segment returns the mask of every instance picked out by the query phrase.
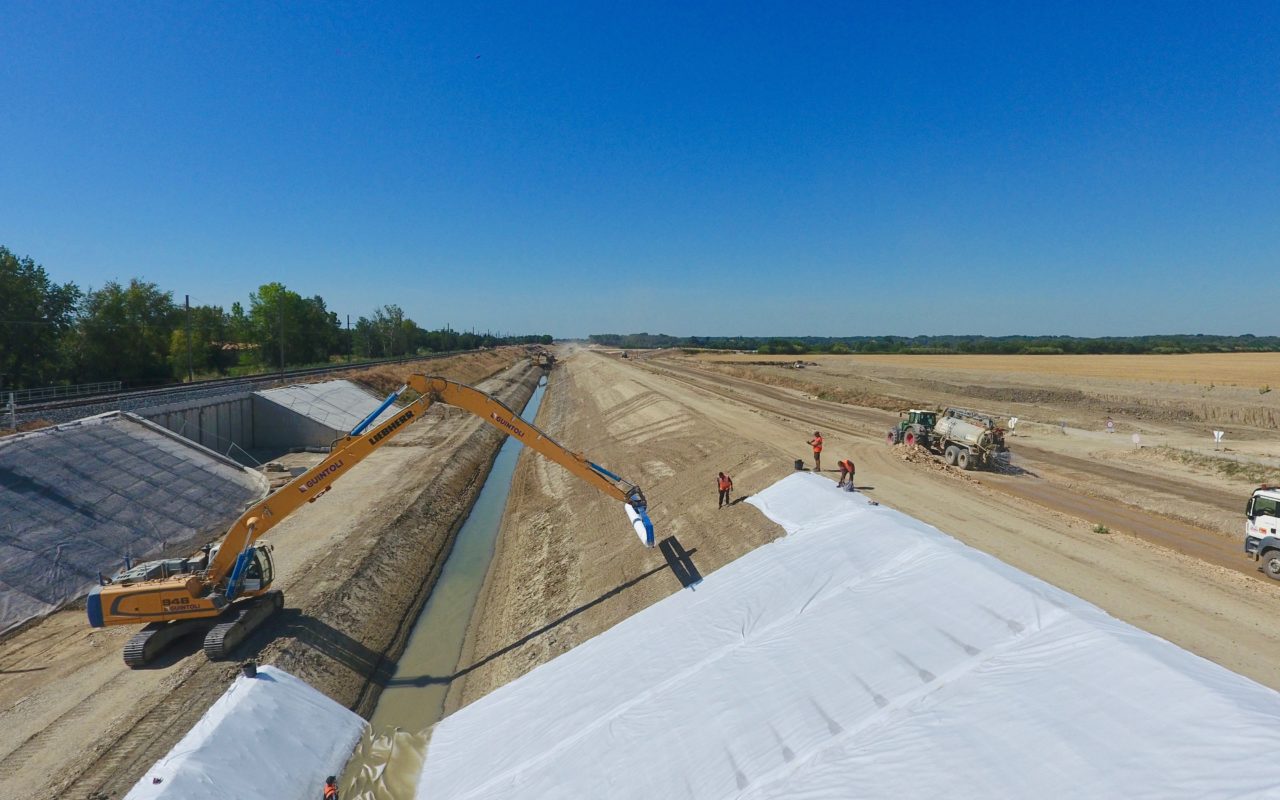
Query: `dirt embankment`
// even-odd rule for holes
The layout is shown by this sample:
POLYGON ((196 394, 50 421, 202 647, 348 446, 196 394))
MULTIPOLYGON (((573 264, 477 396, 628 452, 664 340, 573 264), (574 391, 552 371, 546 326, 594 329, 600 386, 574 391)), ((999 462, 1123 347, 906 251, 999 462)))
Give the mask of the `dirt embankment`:
POLYGON ((474 384, 509 367, 524 357, 523 348, 513 347, 502 347, 496 349, 413 362, 381 365, 367 368, 361 368, 326 376, 320 380, 346 379, 364 384, 376 392, 385 395, 400 388, 411 374, 421 374, 447 377, 452 380, 467 384, 474 384))
MULTIPOLYGON (((320 501, 303 508, 274 528, 269 537, 276 547, 277 587, 284 590, 286 609, 235 653, 237 660, 253 657, 295 673, 340 702, 366 714, 377 699, 380 680, 403 646, 404 638, 446 555, 450 542, 484 480, 503 436, 467 413, 438 405, 419 423, 357 466, 320 501)), ((0 643, 0 795, 35 798, 120 798, 156 759, 168 751, 222 692, 235 674, 235 664, 208 662, 195 640, 180 646, 147 670, 127 670, 119 656, 132 628, 89 629, 79 608, 56 614, 0 643)), ((524 362, 479 385, 512 406, 526 401, 541 374, 524 362)), ((471 370, 443 370, 447 377, 474 382, 490 365, 464 362, 471 370)))

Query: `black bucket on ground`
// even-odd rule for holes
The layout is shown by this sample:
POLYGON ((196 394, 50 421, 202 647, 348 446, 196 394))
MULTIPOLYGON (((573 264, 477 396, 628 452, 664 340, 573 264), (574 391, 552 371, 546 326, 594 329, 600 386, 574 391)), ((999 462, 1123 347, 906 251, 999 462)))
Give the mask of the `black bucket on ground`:
POLYGON ((797 458, 794 463, 795 467, 795 470, 800 471, 805 469, 803 460, 797 458))

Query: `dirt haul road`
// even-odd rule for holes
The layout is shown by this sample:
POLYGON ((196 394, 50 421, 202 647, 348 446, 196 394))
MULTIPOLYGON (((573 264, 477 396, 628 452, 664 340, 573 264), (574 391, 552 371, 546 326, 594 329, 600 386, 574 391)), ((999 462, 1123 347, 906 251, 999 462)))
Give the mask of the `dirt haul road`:
MULTIPOLYGON (((285 610, 234 653, 237 660, 253 657, 295 673, 339 702, 367 715, 376 699, 379 677, 384 676, 443 560, 442 556, 482 484, 503 437, 480 420, 460 410, 437 405, 423 419, 359 465, 317 503, 305 506, 270 532, 277 563, 276 586, 285 592, 285 610)), ((195 637, 148 669, 128 670, 121 660, 121 647, 134 628, 89 629, 81 607, 56 614, 0 643, 0 796, 20 798, 121 798, 153 762, 169 750, 230 683, 236 671, 235 663, 207 661, 195 637)), ((478 354, 450 364, 431 363, 434 372, 477 385, 517 408, 528 399, 542 372, 521 361, 516 353, 478 354)))
MULTIPOLYGON (((556 367, 538 420, 547 430, 643 485, 660 538, 675 534, 704 575, 781 533, 749 504, 717 510, 714 477, 722 469, 734 476, 737 498, 761 489, 790 472, 797 457, 812 465, 806 441, 816 428, 825 434, 827 470, 842 456, 855 459, 858 485, 865 496, 929 522, 954 537, 1099 605, 1120 618, 1267 685, 1280 689, 1280 629, 1273 623, 1280 587, 1259 577, 1243 556, 1226 567, 1207 561, 1175 537, 1158 544, 1116 525, 1109 535, 1093 532, 1097 514, 1148 519, 1152 528, 1184 527, 1237 554, 1241 485, 1162 457, 1115 452, 1115 438, 1076 429, 1063 434, 1052 423, 1063 415, 1083 419, 1093 408, 1043 405, 1010 444, 1035 443, 1036 459, 1019 459, 1025 471, 1007 476, 960 472, 926 456, 886 446, 883 434, 897 414, 817 399, 812 394, 726 372, 697 359, 626 359, 581 349, 556 367), (1176 499, 1179 519, 1156 515, 1176 499), (1075 498, 1076 509, 1059 508, 1063 497, 1075 498), (1183 501, 1179 488, 1197 496, 1183 501)), ((615 507, 550 466, 522 457, 495 557, 447 706, 457 709, 680 588, 658 552, 640 549, 615 507)), ((920 383, 946 377, 906 371, 893 386, 908 394, 920 383)), ((1178 442, 1178 426, 1153 429, 1143 430, 1178 442)), ((851 395, 870 391, 836 379, 851 395)), ((907 407, 900 398, 889 396, 887 407, 907 407)))

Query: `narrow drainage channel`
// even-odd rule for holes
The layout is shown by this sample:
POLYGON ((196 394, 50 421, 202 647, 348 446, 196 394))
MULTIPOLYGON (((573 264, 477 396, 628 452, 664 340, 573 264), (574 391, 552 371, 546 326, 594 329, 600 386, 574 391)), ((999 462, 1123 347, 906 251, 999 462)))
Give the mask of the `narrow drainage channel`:
MULTIPOLYGON (((490 563, 520 449, 519 441, 510 438, 503 444, 470 513, 459 532, 438 579, 412 631, 394 673, 380 697, 367 732, 348 763, 342 782, 342 797, 357 800, 388 800, 412 797, 424 755, 430 727, 441 718, 452 675, 457 671, 467 629, 490 563)), ((535 418, 547 386, 543 377, 520 415, 527 420, 535 418)))

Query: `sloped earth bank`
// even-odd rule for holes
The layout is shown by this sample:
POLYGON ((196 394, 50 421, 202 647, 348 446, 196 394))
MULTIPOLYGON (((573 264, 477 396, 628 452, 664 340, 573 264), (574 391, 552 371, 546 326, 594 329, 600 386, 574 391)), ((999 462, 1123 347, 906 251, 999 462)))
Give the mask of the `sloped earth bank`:
MULTIPOLYGON (((659 548, 645 549, 632 531, 621 505, 546 460, 524 452, 515 474, 497 548, 461 660, 462 677, 454 682, 446 704, 446 713, 519 676, 682 587, 659 548)), ((588 351, 580 351, 554 369, 536 423, 556 439, 642 487, 648 498, 658 541, 674 536, 703 576, 782 534, 782 530, 741 499, 793 471, 792 456, 781 446, 745 434, 729 415, 737 410, 723 404, 697 402, 668 382, 651 380, 650 374, 588 351), (719 510, 716 479, 719 470, 734 477, 733 505, 719 510)))
MULTIPOLYGON (((846 455, 856 460, 858 489, 869 498, 911 514, 965 542, 1100 606, 1109 613, 1273 688, 1280 688, 1280 628, 1274 624, 1280 587, 1257 576, 1250 561, 1221 554, 1240 551, 1237 535, 1179 519, 1204 514, 1226 521, 1242 502, 1237 487, 1160 460, 1149 469, 1118 454, 1093 470, 1092 448, 1116 448, 1111 440, 1052 430, 1049 422, 1071 409, 1043 408, 1044 422, 1017 436, 1036 457, 1018 459, 1025 469, 1009 475, 965 473, 885 445, 883 436, 896 414, 825 401, 795 390, 711 371, 681 359, 628 359, 581 349, 555 369, 538 424, 646 488, 659 538, 675 534, 707 580, 715 580, 714 569, 781 533, 749 504, 718 511, 713 477, 722 469, 734 476, 738 497, 761 489, 791 471, 797 457, 812 465, 805 442, 816 428, 825 435, 828 467, 846 455), (1171 501, 1192 512, 1165 517, 1154 509, 1171 501), (1101 520, 1113 520, 1109 534, 1093 532, 1101 520)), ((517 471, 499 543, 448 706, 454 710, 530 670, 681 587, 658 552, 640 549, 613 504, 551 465, 531 459, 517 471)))
MULTIPOLYGON (((461 410, 437 406, 422 420, 355 468, 319 502, 304 507, 271 531, 286 609, 235 653, 237 660, 255 657, 299 676, 337 701, 367 716, 376 700, 380 682, 395 658, 457 530, 484 480, 503 437, 491 427, 461 410)), ((168 751, 232 681, 236 665, 206 660, 196 639, 180 645, 151 669, 128 670, 119 655, 133 628, 89 629, 82 608, 58 613, 0 643, 0 796, 30 798, 120 798, 156 759, 168 751)), ((510 405, 520 407, 533 391, 541 372, 523 361, 478 385, 510 405)), ((440 369, 446 376, 475 381, 479 376, 469 361, 465 370, 440 369)))

